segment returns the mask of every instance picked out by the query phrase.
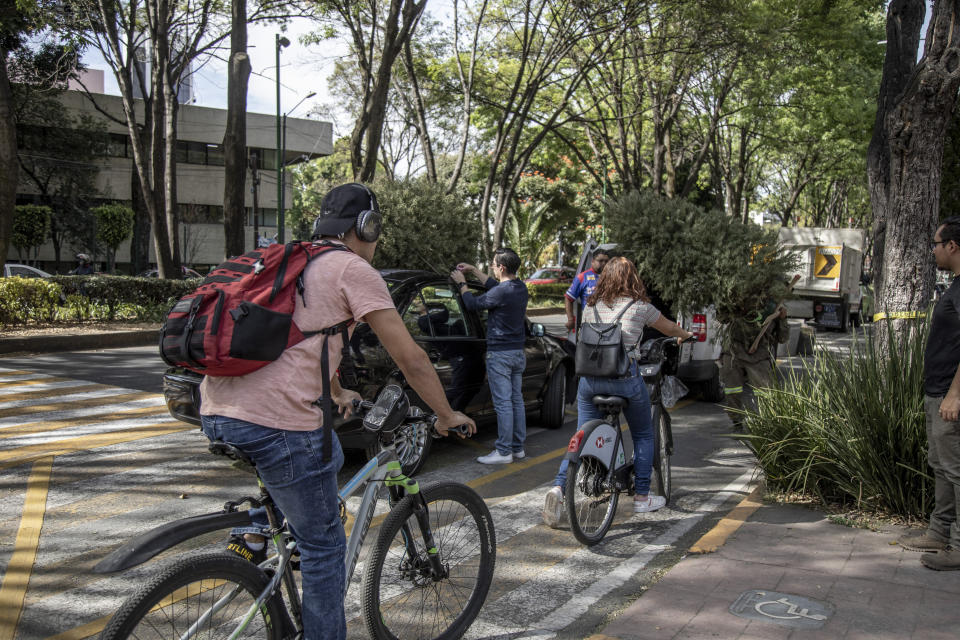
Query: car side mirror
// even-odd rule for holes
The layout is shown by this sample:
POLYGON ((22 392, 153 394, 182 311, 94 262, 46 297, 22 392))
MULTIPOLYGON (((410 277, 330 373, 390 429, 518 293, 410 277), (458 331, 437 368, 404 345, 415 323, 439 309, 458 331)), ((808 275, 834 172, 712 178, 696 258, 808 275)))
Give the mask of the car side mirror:
POLYGON ((545 334, 545 326, 539 323, 535 323, 531 325, 531 335, 538 337, 543 337, 545 334))

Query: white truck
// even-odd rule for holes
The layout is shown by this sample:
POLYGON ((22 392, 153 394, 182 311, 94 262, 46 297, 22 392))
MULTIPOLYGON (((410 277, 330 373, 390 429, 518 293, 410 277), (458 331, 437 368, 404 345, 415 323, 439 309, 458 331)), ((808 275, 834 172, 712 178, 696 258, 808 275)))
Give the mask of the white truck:
POLYGON ((809 227, 805 228, 784 227, 779 230, 779 241, 784 248, 797 254, 800 261, 795 273, 800 276, 793 290, 794 298, 785 302, 789 317, 811 319, 820 327, 846 331, 849 325, 859 326, 863 321, 860 283, 866 235, 863 229, 845 228, 833 229, 809 227))

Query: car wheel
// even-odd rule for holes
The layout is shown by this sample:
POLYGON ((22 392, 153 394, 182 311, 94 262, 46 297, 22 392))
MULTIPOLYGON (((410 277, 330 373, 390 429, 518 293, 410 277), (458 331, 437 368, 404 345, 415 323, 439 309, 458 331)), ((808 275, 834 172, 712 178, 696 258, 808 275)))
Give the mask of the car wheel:
MULTIPOLYGON (((403 425, 397 429, 394 441, 398 458, 401 464, 402 473, 407 476, 413 476, 421 469, 429 453, 433 439, 430 432, 430 426, 426 421, 403 425)), ((377 455, 380 451, 379 441, 375 441, 366 447, 366 454, 369 459, 377 455)))
POLYGON ((540 423, 544 428, 557 429, 563 425, 565 416, 566 396, 566 377, 565 372, 566 368, 564 364, 559 364, 555 369, 549 381, 541 409, 540 423))
POLYGON ((700 385, 700 394, 704 401, 717 403, 723 401, 725 396, 718 369, 709 380, 704 381, 700 385))

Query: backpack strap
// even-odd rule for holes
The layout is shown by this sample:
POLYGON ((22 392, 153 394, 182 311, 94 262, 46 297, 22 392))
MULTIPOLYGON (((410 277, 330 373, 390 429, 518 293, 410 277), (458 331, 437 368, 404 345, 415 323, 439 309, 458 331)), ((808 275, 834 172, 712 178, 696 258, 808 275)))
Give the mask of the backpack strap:
POLYGON ((312 404, 319 405, 322 411, 324 433, 322 447, 322 461, 329 461, 332 455, 332 445, 333 415, 330 378, 328 338, 340 332, 343 342, 343 349, 339 375, 347 387, 354 387, 358 382, 349 343, 347 329, 351 322, 345 321, 313 333, 320 333, 324 335, 321 357, 322 397, 312 404))
POLYGON ((621 319, 628 309, 635 304, 638 300, 633 300, 627 304, 616 316, 613 321, 613 323, 619 323, 621 319))
MULTIPOLYGON (((307 265, 314 259, 331 251, 344 251, 353 252, 350 248, 343 244, 324 241, 323 242, 313 243, 319 250, 311 254, 308 251, 307 265)), ((306 306, 305 293, 305 286, 303 280, 303 270, 296 279, 296 287, 304 306, 306 306)), ((309 334, 314 336, 316 332, 309 334)))

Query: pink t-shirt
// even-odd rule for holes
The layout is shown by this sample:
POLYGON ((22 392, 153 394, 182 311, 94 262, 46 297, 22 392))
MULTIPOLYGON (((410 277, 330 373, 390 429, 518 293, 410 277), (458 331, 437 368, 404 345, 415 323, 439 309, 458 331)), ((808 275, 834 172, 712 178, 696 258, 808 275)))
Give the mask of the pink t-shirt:
MULTIPOLYGON (((201 411, 202 415, 220 415, 278 429, 304 431, 316 430, 322 423, 322 409, 311 404, 322 394, 321 356, 324 336, 317 334, 284 351, 279 359, 252 373, 236 377, 205 377, 200 388, 202 398, 201 411)), ((302 331, 316 331, 350 319, 362 320, 371 311, 395 308, 385 282, 377 271, 366 261, 352 252, 332 251, 313 260, 304 271, 304 297, 297 296, 294 320, 302 331)), ((335 372, 341 360, 342 342, 339 334, 328 338, 329 372, 335 372)))

